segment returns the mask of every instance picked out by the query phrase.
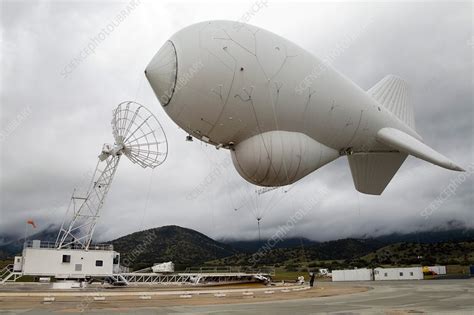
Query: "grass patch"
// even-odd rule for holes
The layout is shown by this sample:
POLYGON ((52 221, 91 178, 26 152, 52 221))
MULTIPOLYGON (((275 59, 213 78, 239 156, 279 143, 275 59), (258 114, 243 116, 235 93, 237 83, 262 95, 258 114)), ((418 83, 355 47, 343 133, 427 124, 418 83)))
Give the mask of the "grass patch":
POLYGON ((307 272, 297 271, 289 271, 279 270, 275 270, 275 276, 271 278, 275 281, 283 281, 281 280, 290 281, 296 281, 299 276, 304 276, 306 281, 309 277, 309 276, 307 272))

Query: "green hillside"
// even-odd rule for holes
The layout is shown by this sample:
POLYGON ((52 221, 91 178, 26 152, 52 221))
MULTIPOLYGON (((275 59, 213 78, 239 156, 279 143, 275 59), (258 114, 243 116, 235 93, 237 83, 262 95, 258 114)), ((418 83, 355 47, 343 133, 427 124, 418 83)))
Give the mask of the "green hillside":
POLYGON ((417 243, 399 243, 386 246, 360 258, 372 265, 382 264, 401 265, 421 264, 426 265, 440 264, 443 265, 453 265, 458 264, 463 265, 474 264, 474 241, 468 241, 464 242, 442 242, 429 244, 417 243))
POLYGON ((251 264, 262 265, 274 265, 288 271, 306 270, 313 268, 327 268, 331 269, 361 267, 372 267, 392 265, 396 266, 417 265, 467 265, 474 264, 474 241, 464 241, 460 242, 450 241, 429 244, 425 243, 399 243, 387 245, 375 240, 342 239, 344 240, 333 241, 294 248, 278 248, 263 252, 263 255, 240 253, 232 256, 210 261, 206 264, 213 265, 247 265, 251 264))
POLYGON ((174 262, 177 269, 184 268, 190 266, 198 266, 202 264, 206 261, 227 256, 233 255, 238 252, 228 245, 217 242, 203 234, 193 230, 176 226, 166 226, 133 233, 117 239, 111 242, 114 246, 114 250, 120 252, 123 265, 131 267, 135 270, 151 266, 155 263, 170 261, 174 262))
MULTIPOLYGON (((115 250, 121 253, 122 264, 136 270, 151 266, 155 263, 173 261, 179 271, 187 267, 206 266, 274 266, 285 272, 304 271, 317 268, 327 268, 332 269, 354 267, 372 267, 392 265, 396 266, 411 265, 467 265, 474 264, 474 240, 472 230, 431 231, 401 235, 393 234, 375 238, 356 239, 352 238, 323 242, 316 242, 300 238, 288 239, 271 247, 264 241, 236 241, 226 244, 214 240, 199 232, 177 226, 165 226, 129 234, 112 241, 115 250)), ((0 246, 0 258, 10 259, 21 251, 23 240, 17 239, 0 246)), ((58 232, 53 226, 34 235, 28 239, 53 240, 58 232)))
POLYGON ((278 248, 267 250, 263 248, 254 253, 240 253, 233 256, 211 261, 207 264, 214 265, 267 265, 286 266, 290 271, 309 264, 314 265, 314 262, 328 262, 332 264, 338 264, 338 261, 351 260, 368 254, 384 246, 385 244, 373 239, 362 240, 352 239, 343 239, 339 240, 313 244, 306 246, 304 245, 291 248, 278 248))

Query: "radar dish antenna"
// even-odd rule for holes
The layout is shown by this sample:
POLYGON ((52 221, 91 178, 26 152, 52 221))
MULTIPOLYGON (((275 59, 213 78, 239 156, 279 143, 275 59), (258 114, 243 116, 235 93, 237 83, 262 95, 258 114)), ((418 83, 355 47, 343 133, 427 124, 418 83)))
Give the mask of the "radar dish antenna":
POLYGON ((163 163, 167 156, 168 149, 166 136, 160 124, 154 115, 148 109, 141 105, 134 102, 123 102, 114 110, 112 122, 113 133, 116 145, 123 146, 123 154, 127 156, 132 162, 138 164, 144 168, 154 168, 163 163))
POLYGON ((73 195, 68 211, 73 211, 72 220, 66 225, 67 214, 59 232, 56 242, 57 249, 66 248, 89 249, 99 215, 122 155, 126 156, 132 162, 146 168, 154 168, 163 163, 166 159, 168 152, 168 146, 166 136, 162 127, 156 117, 144 106, 132 101, 127 101, 119 104, 113 112, 112 125, 113 134, 115 141, 114 145, 104 144, 91 181, 84 197, 73 195))

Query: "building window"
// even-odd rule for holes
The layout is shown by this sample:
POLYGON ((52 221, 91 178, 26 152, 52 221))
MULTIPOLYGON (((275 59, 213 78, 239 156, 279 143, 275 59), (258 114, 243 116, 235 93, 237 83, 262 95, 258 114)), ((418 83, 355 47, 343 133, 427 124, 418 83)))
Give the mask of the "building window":
POLYGON ((71 256, 69 255, 63 255, 62 258, 62 262, 65 263, 70 263, 71 261, 71 256))
POLYGON ((410 272, 410 276, 413 276, 414 275, 413 272, 410 272))
POLYGON ((82 271, 82 264, 75 264, 75 271, 82 271))
POLYGON ((399 275, 402 276, 403 276, 403 272, 400 272, 399 275))
POLYGON ((95 266, 96 265, 98 267, 102 267, 103 265, 103 261, 101 260, 96 260, 95 266))
POLYGON ((388 277, 388 273, 384 273, 384 277, 388 277))
POLYGON ((119 257, 121 256, 117 255, 115 257, 114 255, 113 264, 119 264, 119 257))

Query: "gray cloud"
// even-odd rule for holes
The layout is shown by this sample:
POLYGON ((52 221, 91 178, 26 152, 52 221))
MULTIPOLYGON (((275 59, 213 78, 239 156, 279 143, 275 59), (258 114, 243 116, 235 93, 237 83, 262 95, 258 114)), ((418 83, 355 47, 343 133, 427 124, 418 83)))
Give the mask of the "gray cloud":
MULTIPOLYGON (((192 23, 212 19, 238 20, 251 7, 252 2, 222 6, 218 2, 206 4, 143 2, 66 78, 59 73, 94 36, 126 6, 128 2, 23 2, 3 1, 1 13, 1 30, 3 34, 1 47, 2 65, 0 92, 2 130, 27 106, 32 112, 1 142, 0 179, 0 235, 23 234, 26 219, 34 219, 40 228, 62 221, 73 188, 85 185, 103 143, 112 141, 110 126, 111 111, 121 100, 135 100, 151 108, 163 125, 169 139, 169 155, 166 163, 153 171, 144 170, 124 159, 121 163, 104 208, 97 230, 97 239, 105 240, 142 229, 169 224, 176 224, 196 229, 216 238, 257 238, 257 228, 253 206, 233 209, 253 199, 253 187, 238 176, 232 165, 228 165, 199 196, 190 200, 186 196, 205 180, 215 164, 228 158, 229 153, 195 141, 190 143, 184 141, 185 134, 164 113, 144 77, 143 70, 157 50, 176 31, 192 23)), ((390 72, 401 76, 411 85, 418 131, 430 145, 465 166, 473 162, 472 45, 472 7, 471 3, 342 3, 281 3, 268 1, 268 5, 253 16, 251 23, 281 35, 323 58, 370 15, 374 19, 354 41, 332 61, 332 65, 366 90, 390 72)), ((269 237, 297 211, 318 188, 326 187, 330 193, 287 234, 323 240, 356 235, 414 231, 442 225, 454 219, 474 228, 473 195, 474 178, 470 177, 427 219, 419 215, 458 174, 434 166, 413 158, 407 160, 381 197, 366 196, 355 192, 346 158, 341 158, 301 180, 286 194, 278 190, 267 193, 257 200, 260 210, 267 207, 262 222, 262 235, 269 237)))

